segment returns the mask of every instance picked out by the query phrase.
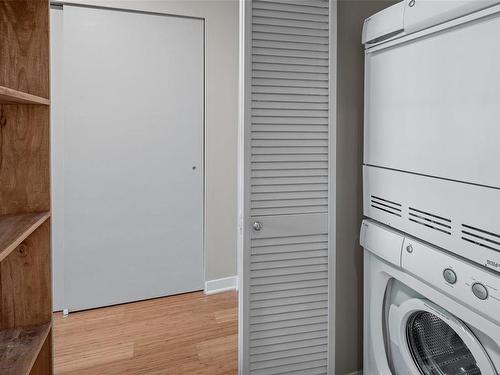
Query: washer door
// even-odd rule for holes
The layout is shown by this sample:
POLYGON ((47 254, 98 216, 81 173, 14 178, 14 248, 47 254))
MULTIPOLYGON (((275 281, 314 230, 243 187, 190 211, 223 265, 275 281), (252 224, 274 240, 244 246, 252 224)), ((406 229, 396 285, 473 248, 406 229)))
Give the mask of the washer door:
POLYGON ((493 365, 484 348, 471 331, 464 323, 428 300, 414 298, 406 301, 399 306, 391 305, 389 312, 389 326, 391 341, 396 344, 408 370, 413 374, 434 375, 496 375, 493 365))

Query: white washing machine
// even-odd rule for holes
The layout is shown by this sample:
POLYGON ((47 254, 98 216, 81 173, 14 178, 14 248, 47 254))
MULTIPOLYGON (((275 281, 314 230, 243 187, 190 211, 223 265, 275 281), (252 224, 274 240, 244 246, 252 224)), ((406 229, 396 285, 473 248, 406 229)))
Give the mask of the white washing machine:
POLYGON ((364 220, 361 230, 361 244, 365 250, 365 306, 364 375, 498 375, 500 368, 500 274, 494 272, 370 220, 364 220))

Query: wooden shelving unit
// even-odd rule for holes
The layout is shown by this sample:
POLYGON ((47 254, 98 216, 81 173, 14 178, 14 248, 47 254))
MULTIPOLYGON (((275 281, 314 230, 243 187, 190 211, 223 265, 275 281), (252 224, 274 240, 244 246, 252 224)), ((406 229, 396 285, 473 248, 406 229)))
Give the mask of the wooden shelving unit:
POLYGON ((49 88, 49 0, 0 0, 0 375, 53 375, 52 352, 52 303, 50 231, 50 154, 49 117, 50 111, 49 88))

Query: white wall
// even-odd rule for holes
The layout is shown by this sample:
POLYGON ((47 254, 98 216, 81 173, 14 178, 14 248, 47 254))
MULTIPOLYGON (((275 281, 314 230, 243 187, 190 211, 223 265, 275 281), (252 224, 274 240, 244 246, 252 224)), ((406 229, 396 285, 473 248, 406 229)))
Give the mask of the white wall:
MULTIPOLYGON (((237 183, 238 72, 239 21, 237 0, 69 0, 65 1, 53 1, 53 3, 61 3, 115 8, 205 18, 206 31, 206 105, 205 112, 206 120, 205 135, 206 139, 205 150, 206 201, 205 216, 205 280, 212 280, 236 275, 237 183)), ((54 268, 54 279, 59 280, 58 270, 54 268)), ((56 258, 62 254, 54 254, 56 258)))

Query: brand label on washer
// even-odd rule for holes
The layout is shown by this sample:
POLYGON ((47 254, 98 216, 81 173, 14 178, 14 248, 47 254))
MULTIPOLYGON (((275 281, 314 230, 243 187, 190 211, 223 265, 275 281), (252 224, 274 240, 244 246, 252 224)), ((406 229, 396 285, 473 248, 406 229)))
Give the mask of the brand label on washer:
POLYGON ((499 267, 500 269, 500 263, 490 260, 487 260, 487 264, 485 264, 489 267, 498 269, 499 267))

